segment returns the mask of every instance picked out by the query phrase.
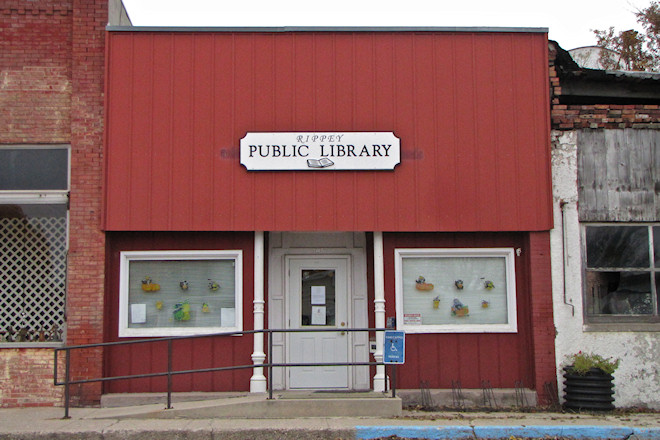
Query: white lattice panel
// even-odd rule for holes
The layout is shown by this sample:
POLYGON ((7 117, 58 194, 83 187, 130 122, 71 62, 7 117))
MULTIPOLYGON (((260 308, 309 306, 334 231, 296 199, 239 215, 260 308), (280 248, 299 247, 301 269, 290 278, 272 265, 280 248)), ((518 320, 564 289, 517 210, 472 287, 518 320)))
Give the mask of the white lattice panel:
POLYGON ((23 328, 21 339, 36 341, 45 337, 51 340, 57 340, 59 336, 56 331, 64 329, 64 320, 66 285, 66 254, 67 232, 66 217, 37 217, 35 218, 0 218, 0 331, 11 338, 18 340, 18 332, 23 328))

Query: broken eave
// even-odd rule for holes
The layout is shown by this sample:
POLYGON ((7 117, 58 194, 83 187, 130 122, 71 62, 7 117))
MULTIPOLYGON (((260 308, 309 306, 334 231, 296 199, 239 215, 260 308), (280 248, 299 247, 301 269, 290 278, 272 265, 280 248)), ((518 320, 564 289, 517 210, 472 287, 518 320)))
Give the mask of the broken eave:
POLYGON ((553 42, 557 54, 555 60, 555 64, 561 87, 560 103, 565 104, 660 104, 660 73, 617 71, 582 68, 571 58, 569 53, 561 48, 557 43, 553 42))

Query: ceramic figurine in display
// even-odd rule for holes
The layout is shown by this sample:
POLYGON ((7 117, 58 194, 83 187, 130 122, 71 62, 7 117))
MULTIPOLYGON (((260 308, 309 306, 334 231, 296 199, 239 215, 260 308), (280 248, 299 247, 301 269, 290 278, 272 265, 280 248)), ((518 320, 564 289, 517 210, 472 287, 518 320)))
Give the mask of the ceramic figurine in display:
POLYGON ((481 307, 484 308, 489 308, 490 302, 486 300, 482 300, 481 303, 481 307))
POLYGON ((459 279, 455 281, 455 285, 458 290, 463 290, 464 286, 464 284, 463 280, 459 279))
POLYGON ((186 291, 189 289, 189 284, 187 280, 184 280, 179 283, 181 290, 186 291))
POLYGON ((437 296, 433 299, 433 309, 438 309, 439 307, 440 302, 440 298, 441 297, 437 296))
POLYGON ((142 290, 148 292, 152 292, 159 291, 160 289, 160 285, 156 283, 153 283, 153 282, 150 276, 146 276, 141 282, 141 286, 142 290))
POLYGON ((215 281, 209 279, 209 281, 208 288, 212 291, 217 291, 220 287, 220 285, 215 281))
POLYGON ((469 316, 469 307, 466 305, 462 304, 462 302, 456 298, 455 298, 453 302, 453 304, 451 308, 451 312, 452 316, 461 317, 469 316))
POLYGON ((426 281, 424 277, 420 275, 417 279, 416 282, 416 289, 422 291, 428 291, 433 290, 434 286, 434 285, 430 283, 426 283, 426 281))
POLYGON ((163 306, 163 302, 159 300, 160 301, 156 301, 155 305, 156 309, 160 311, 161 309, 162 311, 163 306))
POLYGON ((209 313, 210 311, 209 305, 207 303, 203 303, 202 306, 202 312, 205 313, 209 313))
POLYGON ((491 290, 495 287, 493 282, 489 280, 487 280, 486 282, 485 280, 484 286, 486 290, 491 290))

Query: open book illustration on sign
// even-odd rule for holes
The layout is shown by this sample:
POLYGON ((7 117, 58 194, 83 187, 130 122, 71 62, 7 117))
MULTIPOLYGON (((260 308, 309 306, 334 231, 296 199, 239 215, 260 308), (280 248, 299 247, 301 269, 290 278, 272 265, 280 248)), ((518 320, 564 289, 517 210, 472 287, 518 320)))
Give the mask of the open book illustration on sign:
POLYGON ((317 159, 308 159, 307 162, 308 167, 313 168, 325 168, 334 165, 333 161, 329 159, 324 157, 325 158, 317 159))

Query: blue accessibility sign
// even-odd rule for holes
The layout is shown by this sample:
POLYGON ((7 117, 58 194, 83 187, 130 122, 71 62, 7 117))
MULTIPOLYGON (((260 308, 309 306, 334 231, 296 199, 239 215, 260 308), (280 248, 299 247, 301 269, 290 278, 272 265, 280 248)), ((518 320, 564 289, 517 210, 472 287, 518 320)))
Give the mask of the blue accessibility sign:
POLYGON ((384 340, 384 355, 383 362, 386 364, 404 364, 405 360, 405 332, 403 331, 386 330, 384 340))

